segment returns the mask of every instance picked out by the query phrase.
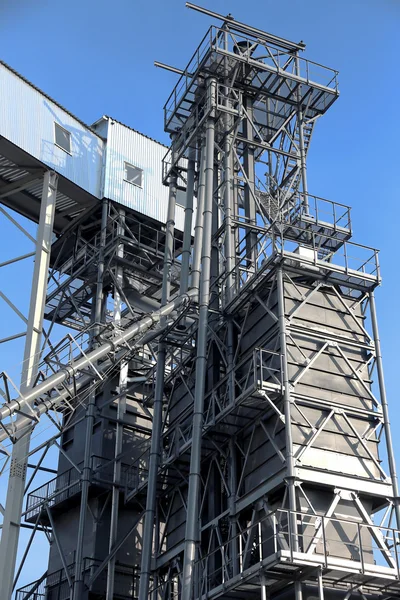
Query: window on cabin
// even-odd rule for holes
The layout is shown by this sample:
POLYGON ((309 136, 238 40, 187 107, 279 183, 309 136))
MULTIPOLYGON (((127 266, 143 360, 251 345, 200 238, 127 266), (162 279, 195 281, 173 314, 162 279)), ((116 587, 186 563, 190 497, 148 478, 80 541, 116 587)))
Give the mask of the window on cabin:
POLYGON ((124 179, 128 182, 134 185, 141 187, 143 186, 143 170, 129 163, 125 162, 125 172, 124 179))
POLYGON ((71 136, 70 132, 66 130, 62 127, 59 124, 55 123, 55 144, 62 149, 68 153, 71 153, 71 136))

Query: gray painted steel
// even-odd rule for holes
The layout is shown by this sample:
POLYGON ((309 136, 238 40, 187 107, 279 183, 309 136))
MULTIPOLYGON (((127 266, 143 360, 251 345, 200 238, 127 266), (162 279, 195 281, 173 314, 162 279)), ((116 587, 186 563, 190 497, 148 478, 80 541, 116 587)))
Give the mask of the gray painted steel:
MULTIPOLYGON (((103 219, 96 204, 73 222, 53 244, 50 262, 52 274, 44 315, 50 322, 74 328, 77 339, 72 353, 70 337, 47 349, 54 374, 47 368, 43 382, 0 407, 1 440, 18 437, 34 426, 34 419, 62 414, 58 474, 49 482, 28 490, 24 519, 35 527, 53 526, 48 573, 18 592, 17 600, 33 593, 53 598, 88 600, 103 598, 170 600, 226 599, 317 600, 395 598, 400 594, 398 481, 392 447, 374 295, 380 276, 377 250, 352 243, 350 212, 346 206, 310 195, 305 165, 315 124, 338 98, 337 72, 319 65, 316 81, 311 80, 316 67, 299 53, 305 47, 190 4, 223 24, 210 28, 179 79, 164 107, 165 129, 174 139, 170 150, 105 116, 93 126, 107 141, 97 199, 105 196, 103 219), (125 161, 144 170, 143 187, 124 181, 125 161), (382 460, 381 443, 387 445, 388 465, 382 460)), ((50 446, 58 442, 58 437, 44 443, 36 472, 50 446)))

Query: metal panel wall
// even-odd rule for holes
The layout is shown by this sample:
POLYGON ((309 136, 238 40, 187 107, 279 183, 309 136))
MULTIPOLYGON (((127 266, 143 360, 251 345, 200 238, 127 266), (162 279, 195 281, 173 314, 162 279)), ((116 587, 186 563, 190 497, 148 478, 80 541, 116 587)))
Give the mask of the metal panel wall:
MULTIPOLYGON (((107 142, 104 194, 108 198, 156 220, 162 223, 166 223, 168 198, 168 188, 162 184, 162 160, 167 151, 166 147, 115 121, 109 119, 107 142), (137 186, 125 180, 125 161, 143 170, 143 187, 137 186)), ((178 203, 183 200, 183 192, 178 192, 176 214, 176 228, 183 231, 184 217, 184 210, 178 203)))
POLYGON ((30 154, 93 195, 99 197, 101 174, 102 159, 104 143, 100 138, 61 108, 5 66, 0 63, 0 134, 30 154), (71 155, 55 145, 54 122, 71 132, 71 155))

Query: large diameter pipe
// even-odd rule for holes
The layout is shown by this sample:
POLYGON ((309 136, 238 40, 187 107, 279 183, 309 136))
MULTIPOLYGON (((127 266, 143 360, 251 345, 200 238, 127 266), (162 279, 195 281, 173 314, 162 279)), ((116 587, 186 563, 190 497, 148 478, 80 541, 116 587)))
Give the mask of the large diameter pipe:
MULTIPOLYGON (((32 414, 32 418, 19 415, 17 420, 11 424, 4 426, 4 429, 0 429, 0 443, 8 438, 12 438, 17 432, 24 436, 32 427, 32 422, 39 420, 42 415, 54 409, 65 400, 76 397, 83 390, 93 382, 93 375, 85 374, 79 377, 73 384, 63 386, 63 391, 56 396, 56 398, 45 399, 36 406, 32 414)), ((111 368, 117 365, 126 358, 126 348, 122 348, 117 355, 115 355, 113 360, 109 359, 101 363, 97 368, 98 372, 102 375, 106 373, 111 368)), ((136 347, 143 346, 149 343, 161 334, 165 328, 161 327, 156 330, 148 333, 130 348, 133 351, 136 347)))
MULTIPOLYGON (((200 473, 205 384, 207 365, 207 336, 210 293, 211 259, 212 225, 213 188, 214 178, 214 153, 215 123, 212 115, 207 119, 206 132, 205 163, 205 188, 203 218, 203 229, 202 252, 199 303, 199 319, 196 361, 196 381, 195 385, 189 482, 188 486, 187 513, 185 536, 183 573, 182 600, 191 600, 194 584, 194 570, 196 555, 196 549, 199 539, 199 521, 201 477, 200 473)), ((208 100, 212 106, 215 100, 216 86, 216 80, 211 78, 208 82, 208 100)))
POLYGON ((137 336, 144 333, 151 327, 160 321, 162 317, 167 316, 177 309, 190 302, 197 297, 198 291, 192 288, 186 294, 179 296, 158 310, 148 315, 111 340, 106 342, 96 348, 49 377, 44 381, 16 399, 0 407, 0 422, 18 411, 23 410, 26 405, 39 401, 41 402, 36 407, 32 407, 32 420, 57 406, 63 399, 56 398, 51 400, 42 397, 55 388, 59 388, 70 378, 89 366, 95 364, 112 351, 124 345, 137 336))

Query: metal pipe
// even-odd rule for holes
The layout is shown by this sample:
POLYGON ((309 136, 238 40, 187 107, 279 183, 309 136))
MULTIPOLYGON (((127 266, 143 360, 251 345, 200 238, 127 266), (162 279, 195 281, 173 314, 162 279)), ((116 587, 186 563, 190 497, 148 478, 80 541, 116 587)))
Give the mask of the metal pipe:
MULTIPOLYGON (((146 505, 143 529, 141 566, 139 586, 139 600, 148 600, 151 570, 151 561, 152 555, 154 522, 156 511, 158 471, 161 457, 164 387, 164 383, 167 348, 165 342, 160 342, 158 347, 156 377, 156 387, 154 396, 152 432, 150 451, 146 505)), ((162 305, 167 304, 170 294, 170 276, 174 255, 174 242, 175 212, 177 189, 177 173, 172 171, 169 184, 169 195, 166 230, 162 291, 162 305)), ((173 162, 174 164, 174 152, 172 152, 173 162)), ((187 225, 185 214, 185 226, 187 225)))
POLYGON ((191 251, 193 208, 194 185, 195 175, 195 166, 196 150, 193 148, 189 148, 187 176, 186 202, 184 212, 184 223, 183 242, 181 268, 180 289, 180 294, 184 294, 187 291, 189 282, 189 267, 191 251))
POLYGON ((318 570, 318 586, 319 600, 324 600, 324 596, 323 579, 322 568, 321 566, 318 570))
MULTIPOLYGON (((308 195, 307 168, 304 134, 304 114, 301 102, 301 87, 300 85, 297 92, 298 108, 297 115, 299 131, 299 154, 302 185, 303 199, 303 205, 307 215, 309 210, 308 195)), ((296 56, 296 71, 299 76, 300 74, 300 60, 298 56, 296 56)))
POLYGON ((199 288, 200 276, 201 248, 203 232, 203 218, 205 179, 205 150, 203 146, 200 147, 199 174, 199 178, 197 200, 197 208, 194 232, 194 239, 193 254, 191 276, 191 288, 198 290, 199 288))
MULTIPOLYGON (((225 238, 224 243, 226 279, 225 284, 225 300, 227 304, 232 298, 234 291, 233 287, 234 283, 235 245, 232 218, 234 213, 233 204, 233 196, 234 178, 232 148, 233 136, 230 131, 232 118, 227 111, 224 117, 225 134, 224 145, 224 201, 225 223, 225 238)), ((225 92, 226 96, 225 101, 225 106, 229 109, 232 104, 229 99, 229 85, 228 74, 229 70, 226 58, 225 65, 225 81, 226 85, 225 92)), ((225 35, 225 47, 227 50, 229 41, 227 32, 225 35)))
POLYGON ((262 40, 276 45, 288 50, 303 50, 306 45, 302 42, 296 43, 280 37, 265 32, 259 29, 237 21, 231 16, 225 16, 210 10, 194 4, 190 2, 186 2, 186 7, 220 20, 224 21, 224 23, 228 23, 231 29, 248 34, 253 35, 262 40))
MULTIPOLYGON (((111 496, 111 510, 110 523, 109 546, 109 554, 110 556, 117 540, 120 492, 118 485, 121 477, 121 464, 120 457, 122 453, 123 445, 123 421, 126 411, 126 396, 125 392, 127 386, 128 364, 125 360, 121 365, 119 376, 119 384, 120 390, 117 408, 117 419, 115 439, 113 476, 113 486, 111 496)), ((114 290, 114 321, 117 325, 121 326, 122 310, 122 300, 118 289, 121 289, 123 284, 123 270, 121 266, 117 267, 116 278, 117 284, 114 290)), ((106 600, 113 600, 114 594, 114 587, 115 565, 116 559, 114 554, 109 562, 107 571, 106 594, 106 600)), ((119 209, 119 220, 117 228, 117 236, 123 236, 125 232, 125 210, 119 209)), ((124 255, 124 246, 122 242, 117 249, 117 256, 122 259, 124 255)))
MULTIPOLYGON (((123 347, 135 337, 146 332, 150 327, 160 321, 163 316, 167 316, 193 300, 197 300, 198 290, 191 289, 184 296, 179 296, 165 306, 145 317, 120 334, 111 341, 106 342, 94 350, 84 354, 81 358, 64 368, 33 388, 31 392, 14 400, 0 408, 0 421, 5 419, 21 409, 28 402, 37 402, 37 406, 32 406, 32 418, 20 416, 12 425, 7 425, 0 429, 0 442, 9 437, 15 437, 16 433, 22 431, 35 422, 44 414, 62 404, 64 398, 74 397, 75 386, 79 390, 86 386, 94 378, 88 376, 79 378, 76 383, 65 387, 63 385, 65 381, 118 348, 123 347), (49 399, 47 394, 53 389, 61 390, 55 398, 49 399)), ((104 366, 106 370, 111 366, 108 360, 96 368, 101 375, 104 366)), ((147 343, 153 335, 150 333, 143 342, 147 343)), ((156 331, 153 336, 159 335, 159 331, 156 331)))
MULTIPOLYGON (((83 555, 84 537, 88 507, 89 493, 91 474, 93 426, 95 421, 96 403, 96 391, 94 390, 90 393, 86 413, 86 428, 85 435, 84 456, 81 479, 81 494, 79 519, 76 548, 74 581, 72 595, 72 600, 80 600, 83 595, 83 589, 84 585, 83 576, 83 555)), ((95 324, 94 335, 98 335, 102 319, 103 307, 103 299, 104 295, 103 286, 105 263, 104 249, 106 244, 107 232, 108 210, 108 199, 104 198, 102 205, 101 230, 100 235, 99 255, 97 272, 96 290, 94 308, 94 318, 95 324)))
MULTIPOLYGON (((39 222, 35 244, 35 260, 32 280, 31 295, 24 352, 24 358, 21 379, 21 395, 30 412, 33 402, 28 391, 32 388, 39 366, 42 337, 43 319, 46 297, 48 273, 51 249, 51 242, 56 205, 56 200, 58 177, 54 172, 45 172, 43 183, 39 222)), ((32 420, 29 428, 25 431, 25 435, 14 443, 12 452, 6 504, 3 519, 3 525, 0 546, 0 577, 3 600, 10 600, 12 594, 13 580, 16 564, 21 519, 32 425, 32 420)), ((16 425, 12 424, 11 429, 16 425)))
POLYGON ((380 339, 376 313, 376 309, 374 293, 372 290, 369 295, 370 303, 370 310, 372 327, 375 346, 375 353, 378 379, 384 424, 385 437, 388 459, 390 473, 392 481, 397 528, 400 529, 400 524, 399 485, 395 460, 394 454, 389 414, 383 368, 380 339))
MULTIPOLYGON (((205 190, 203 216, 204 222, 202 246, 200 289, 199 300, 199 321, 197 342, 196 367, 192 430, 192 440, 187 504, 188 508, 185 535, 183 574, 182 600, 191 600, 194 582, 194 564, 196 556, 196 547, 199 540, 199 498, 201 481, 200 472, 205 383, 207 364, 207 345, 208 313, 210 297, 211 249, 214 167, 214 147, 215 131, 214 112, 211 112, 206 124, 205 171, 205 190)), ((213 77, 207 81, 207 98, 210 106, 215 108, 216 81, 213 77)))

